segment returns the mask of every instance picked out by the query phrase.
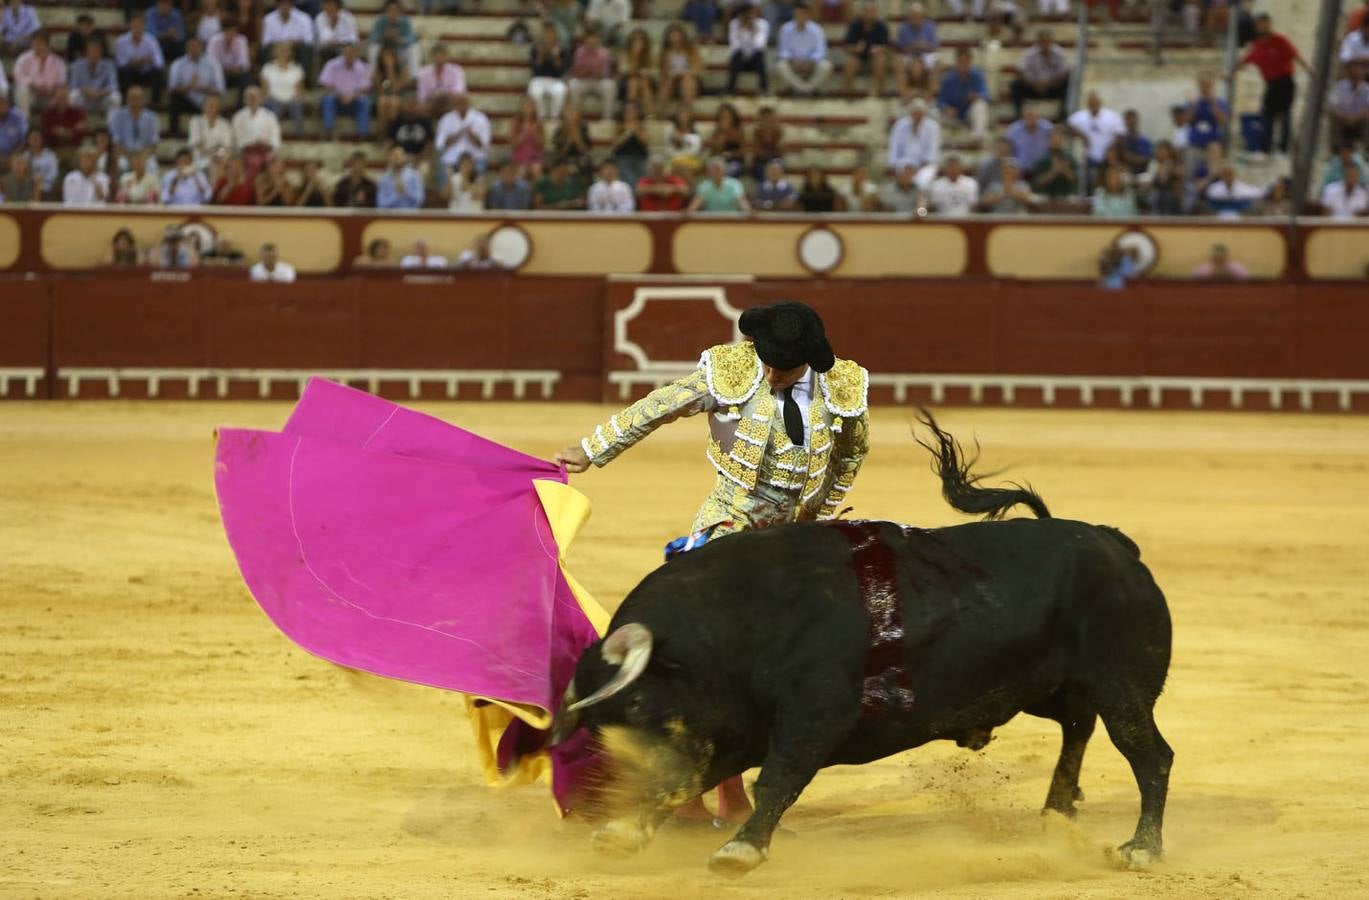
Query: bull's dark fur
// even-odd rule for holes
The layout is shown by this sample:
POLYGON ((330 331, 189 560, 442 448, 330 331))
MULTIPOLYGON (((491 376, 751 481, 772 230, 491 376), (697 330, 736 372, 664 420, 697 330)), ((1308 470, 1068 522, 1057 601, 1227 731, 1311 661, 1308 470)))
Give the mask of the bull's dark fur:
MULTIPOLYGON (((640 622, 655 636, 651 662, 643 676, 622 694, 583 711, 583 723, 594 729, 620 724, 672 745, 695 763, 699 782, 651 785, 640 799, 642 821, 650 823, 666 815, 660 799, 673 792, 706 788, 752 767, 762 767, 755 788, 757 810, 728 847, 751 846, 747 862, 714 856, 717 868, 750 868, 764 853, 780 817, 821 767, 872 761, 941 738, 981 744, 988 731, 1022 712, 1059 721, 1064 741, 1045 808, 1073 816, 1082 757, 1098 716, 1132 767, 1143 797, 1140 822, 1123 852, 1161 853, 1161 824, 1172 753, 1156 727, 1151 710, 1166 680, 1172 631, 1167 606, 1133 542, 1114 528, 1051 518, 1043 501, 1027 487, 981 488, 954 441, 923 413, 946 499, 956 508, 995 517, 1021 502, 1041 517, 916 530, 891 523, 805 523, 727 536, 670 562, 644 579, 617 611, 609 629, 640 622), (871 597, 862 595, 853 545, 858 528, 886 559, 904 630, 901 678, 914 697, 912 704, 871 702, 867 674, 871 597)), ((615 667, 603 661, 597 645, 584 652, 574 677, 577 694, 584 697, 610 678, 615 667)))

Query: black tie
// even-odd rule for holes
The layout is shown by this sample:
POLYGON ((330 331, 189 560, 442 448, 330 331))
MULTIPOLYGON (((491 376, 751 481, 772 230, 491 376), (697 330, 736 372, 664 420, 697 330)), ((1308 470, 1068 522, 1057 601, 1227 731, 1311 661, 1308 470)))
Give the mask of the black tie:
POLYGON ((784 408, 783 416, 786 432, 792 444, 801 447, 805 444, 805 433, 802 415, 798 405, 793 396, 793 385, 783 390, 784 408))

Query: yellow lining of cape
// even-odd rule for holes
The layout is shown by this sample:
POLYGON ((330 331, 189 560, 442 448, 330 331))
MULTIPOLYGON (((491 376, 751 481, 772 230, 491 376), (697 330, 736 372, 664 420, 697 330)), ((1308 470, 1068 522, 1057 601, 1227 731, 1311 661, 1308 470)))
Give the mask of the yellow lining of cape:
MULTIPOLYGON (((500 772, 497 761, 498 745, 506 729, 518 718, 543 731, 551 726, 552 711, 540 707, 466 695, 465 704, 471 723, 482 768, 487 784, 502 787, 530 784, 543 776, 550 777, 550 759, 545 751, 522 757, 510 771, 500 772)), ((556 481, 536 480, 534 484, 558 549, 558 566, 580 607, 597 633, 602 637, 611 617, 569 572, 565 563, 565 552, 589 517, 592 508, 587 497, 568 485, 556 481)))

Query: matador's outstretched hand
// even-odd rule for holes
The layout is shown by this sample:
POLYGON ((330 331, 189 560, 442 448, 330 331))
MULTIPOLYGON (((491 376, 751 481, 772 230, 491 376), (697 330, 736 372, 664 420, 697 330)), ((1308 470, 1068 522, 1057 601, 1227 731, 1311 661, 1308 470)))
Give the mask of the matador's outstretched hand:
POLYGON ((567 472, 574 474, 582 473, 590 467, 590 459, 579 444, 573 444, 562 450, 554 457, 554 461, 565 466, 567 472))

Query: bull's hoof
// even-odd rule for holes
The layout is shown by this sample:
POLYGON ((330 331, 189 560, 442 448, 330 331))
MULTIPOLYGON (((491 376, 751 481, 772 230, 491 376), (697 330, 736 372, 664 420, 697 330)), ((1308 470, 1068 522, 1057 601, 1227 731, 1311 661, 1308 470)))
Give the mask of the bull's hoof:
POLYGON ((767 859, 767 852, 741 840, 731 840, 709 857, 709 869, 720 876, 731 878, 741 878, 767 859))
POLYGON ((1139 871, 1146 870, 1163 859, 1163 853, 1159 848, 1133 839, 1121 845, 1117 852, 1120 863, 1128 870, 1139 871))
POLYGON ((624 858, 634 855, 646 847, 650 840, 650 836, 640 825, 620 820, 612 820, 593 832, 591 843, 594 850, 606 856, 617 858, 624 858))

